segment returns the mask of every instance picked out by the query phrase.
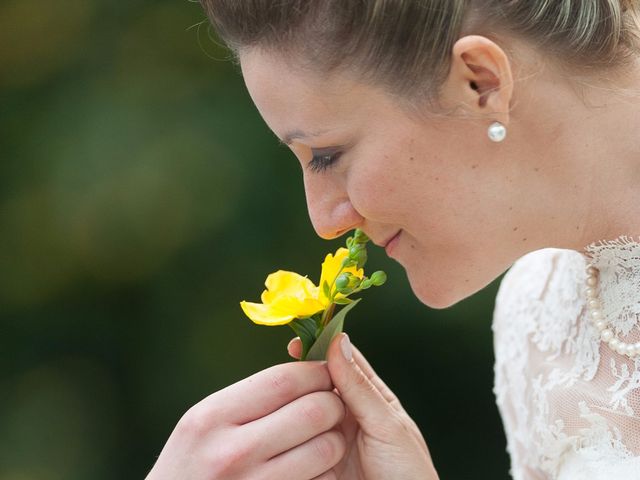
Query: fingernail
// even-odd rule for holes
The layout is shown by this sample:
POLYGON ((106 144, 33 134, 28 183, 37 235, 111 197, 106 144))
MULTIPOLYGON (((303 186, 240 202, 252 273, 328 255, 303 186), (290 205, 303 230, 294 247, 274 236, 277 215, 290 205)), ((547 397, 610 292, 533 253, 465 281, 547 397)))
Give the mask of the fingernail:
POLYGON ((349 338, 347 334, 344 334, 340 344, 343 355, 347 361, 351 361, 352 359, 352 351, 351 344, 349 338))

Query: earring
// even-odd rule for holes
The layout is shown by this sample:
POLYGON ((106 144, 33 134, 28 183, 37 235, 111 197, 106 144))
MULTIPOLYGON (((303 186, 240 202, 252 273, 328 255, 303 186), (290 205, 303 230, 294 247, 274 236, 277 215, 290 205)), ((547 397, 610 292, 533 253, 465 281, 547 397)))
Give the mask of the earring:
POLYGON ((488 131, 488 136, 491 141, 496 142, 501 142, 505 139, 507 131, 505 126, 499 122, 494 122, 489 126, 488 131))

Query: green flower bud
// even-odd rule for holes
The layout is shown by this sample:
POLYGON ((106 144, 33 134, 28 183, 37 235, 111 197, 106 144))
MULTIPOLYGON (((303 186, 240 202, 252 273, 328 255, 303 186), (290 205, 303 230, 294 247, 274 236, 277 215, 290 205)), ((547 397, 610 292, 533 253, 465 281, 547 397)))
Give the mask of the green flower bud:
POLYGON ((362 248, 358 252, 354 254, 353 260, 357 261, 356 262, 356 266, 359 270, 359 268, 363 268, 367 260, 367 253, 366 249, 362 248))
POLYGON ((349 248, 349 258, 356 260, 359 253, 365 248, 361 245, 356 243, 349 248))
POLYGON ((346 272, 339 275, 336 279, 335 285, 338 292, 345 295, 349 295, 360 286, 361 279, 356 276, 348 272, 346 272))
POLYGON ((340 291, 344 289, 349 287, 350 280, 349 278, 349 274, 347 273, 341 273, 335 280, 335 285, 337 290, 340 291))
POLYGON ((347 286, 343 288, 338 288, 336 289, 338 293, 339 293, 346 296, 352 293, 354 291, 349 287, 347 286))
POLYGON ((385 283, 387 279, 387 274, 383 271, 377 271, 372 274, 370 278, 371 282, 374 286, 381 286, 385 283))
POLYGON ((359 287, 362 280, 358 277, 354 275, 349 273, 349 287, 354 288, 354 289, 359 287))
POLYGON ((368 236, 361 230, 356 228, 354 236, 354 240, 358 243, 364 244, 368 242, 369 240, 368 236))
POLYGON ((343 268, 347 268, 349 267, 356 266, 357 262, 348 257, 343 260, 342 265, 343 268))

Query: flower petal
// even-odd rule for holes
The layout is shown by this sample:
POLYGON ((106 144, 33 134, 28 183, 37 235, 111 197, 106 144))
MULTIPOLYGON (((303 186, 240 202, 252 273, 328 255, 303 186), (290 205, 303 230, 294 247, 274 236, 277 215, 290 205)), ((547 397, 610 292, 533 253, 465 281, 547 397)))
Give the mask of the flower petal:
POLYGON ((274 326, 287 324, 296 317, 292 314, 286 313, 274 308, 270 305, 261 304, 242 301, 240 305, 244 312, 254 323, 263 325, 274 326))
POLYGON ((270 306, 275 310, 292 314, 297 318, 303 318, 308 317, 324 309, 325 307, 323 303, 317 298, 300 298, 288 296, 279 296, 274 298, 270 306))
POLYGON ((318 298, 318 289, 311 280, 294 272, 278 271, 269 275, 265 282, 267 289, 261 294, 262 304, 245 302, 240 303, 247 316, 256 323, 266 325, 280 325, 288 323, 295 318, 303 318, 308 317, 324 309, 324 305, 318 298))
POLYGON ((264 283, 267 289, 262 295, 262 299, 263 303, 268 303, 272 302, 274 298, 281 296, 297 297, 301 300, 311 297, 317 297, 317 288, 311 280, 294 272, 284 271, 281 270, 269 275, 264 283))

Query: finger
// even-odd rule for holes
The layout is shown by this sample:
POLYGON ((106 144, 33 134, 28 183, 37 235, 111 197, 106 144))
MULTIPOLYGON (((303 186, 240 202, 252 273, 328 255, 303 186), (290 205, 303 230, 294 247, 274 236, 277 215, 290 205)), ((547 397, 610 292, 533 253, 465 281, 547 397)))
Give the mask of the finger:
POLYGON ((269 414, 298 398, 316 391, 331 391, 333 387, 325 362, 292 362, 279 365, 266 369, 209 396, 196 406, 208 412, 213 412, 220 423, 241 425, 269 414))
POLYGON ((299 446, 277 456, 269 460, 265 465, 266 478, 308 480, 320 477, 337 465, 344 455, 346 448, 344 439, 340 433, 333 430, 324 433, 299 446))
POLYGON ((273 413, 240 427, 242 436, 252 440, 255 445, 252 449, 257 458, 266 460, 300 445, 317 436, 332 429, 343 420, 345 413, 344 404, 334 392, 313 392, 290 403, 273 413))
POLYGON ((302 345, 301 341, 299 337, 295 337, 295 338, 291 340, 287 346, 287 348, 289 355, 293 358, 298 359, 301 357, 302 351, 302 345))
POLYGON ((365 425, 369 422, 377 422, 387 419, 390 409, 389 403, 367 376, 353 358, 353 353, 348 336, 342 333, 333 340, 328 351, 328 368, 335 387, 350 411, 361 426, 365 425))
POLYGON ((371 382, 375 386, 385 399, 389 403, 396 407, 401 407, 400 403, 397 397, 393 392, 376 373, 364 356, 356 347, 352 345, 353 357, 356 363, 371 382))
MULTIPOLYGON (((387 401, 395 406, 400 407, 400 403, 397 397, 378 375, 357 347, 352 345, 354 359, 358 365, 369 379, 376 387, 387 401)), ((291 340, 287 346, 288 353, 292 358, 299 359, 301 355, 302 348, 302 344, 299 337, 296 337, 291 340)))
POLYGON ((337 474, 336 474, 334 470, 331 470, 319 476, 314 478, 313 480, 338 480, 337 474))

